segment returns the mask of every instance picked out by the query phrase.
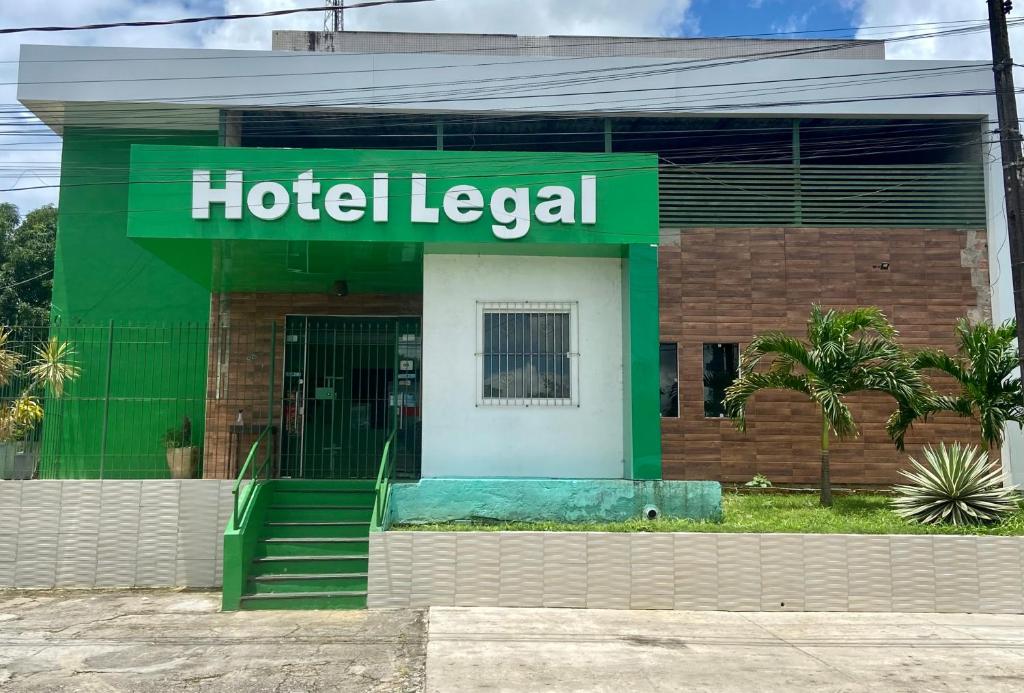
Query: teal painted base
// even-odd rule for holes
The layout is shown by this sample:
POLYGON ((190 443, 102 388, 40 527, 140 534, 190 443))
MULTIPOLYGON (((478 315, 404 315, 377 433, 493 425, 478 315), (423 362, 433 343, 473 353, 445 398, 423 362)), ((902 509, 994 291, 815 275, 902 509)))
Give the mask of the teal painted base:
POLYGON ((418 524, 459 520, 482 519, 504 521, 558 521, 562 522, 617 521, 641 517, 646 506, 654 505, 662 518, 721 519, 721 487, 718 482, 701 481, 489 478, 427 478, 414 483, 397 483, 392 487, 391 510, 393 523, 418 524))

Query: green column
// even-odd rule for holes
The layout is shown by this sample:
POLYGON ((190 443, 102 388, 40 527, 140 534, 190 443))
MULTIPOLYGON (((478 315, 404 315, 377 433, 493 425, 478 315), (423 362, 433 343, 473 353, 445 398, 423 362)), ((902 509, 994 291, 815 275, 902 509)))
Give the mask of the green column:
POLYGON ((659 325, 657 247, 650 244, 633 244, 628 246, 623 272, 623 323, 625 478, 645 480, 662 478, 659 387, 659 325))

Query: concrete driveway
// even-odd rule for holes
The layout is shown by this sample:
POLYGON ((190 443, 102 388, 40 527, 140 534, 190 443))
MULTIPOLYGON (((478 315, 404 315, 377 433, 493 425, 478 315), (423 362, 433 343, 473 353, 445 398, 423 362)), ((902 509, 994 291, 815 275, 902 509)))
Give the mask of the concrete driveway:
POLYGON ((614 693, 672 691, 783 691, 787 693, 846 691, 898 692, 903 691, 1024 691, 1024 616, 996 616, 949 614, 752 613, 529 609, 431 609, 427 655, 427 689, 429 693, 473 691, 586 691, 614 693))
POLYGON ((130 692, 134 693, 192 691, 214 692, 381 691, 422 691, 425 654, 425 612, 323 611, 319 612, 275 611, 219 612, 220 593, 156 591, 118 592, 0 592, 0 691, 130 692))
POLYGON ((140 591, 136 592, 0 592, 0 691, 148 692, 153 691, 389 691, 470 692, 485 691, 646 691, 814 691, 1024 691, 1024 617, 951 614, 822 614, 460 608, 436 608, 429 611, 337 612, 218 612, 218 593, 140 591))

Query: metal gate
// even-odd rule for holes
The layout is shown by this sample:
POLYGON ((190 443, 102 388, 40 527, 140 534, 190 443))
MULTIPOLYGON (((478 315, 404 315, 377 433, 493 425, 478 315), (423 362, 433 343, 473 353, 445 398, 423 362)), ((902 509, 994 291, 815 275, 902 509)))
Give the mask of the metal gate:
POLYGON ((384 445, 392 431, 396 431, 396 475, 401 478, 419 478, 420 466, 421 422, 420 391, 421 338, 419 318, 291 316, 286 319, 280 475, 284 477, 316 479, 375 479, 384 445))

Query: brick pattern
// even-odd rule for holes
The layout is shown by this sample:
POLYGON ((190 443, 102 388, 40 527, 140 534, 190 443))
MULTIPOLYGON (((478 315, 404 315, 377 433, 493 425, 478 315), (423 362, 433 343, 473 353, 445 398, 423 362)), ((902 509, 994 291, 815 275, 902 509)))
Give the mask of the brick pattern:
MULTIPOLYGON (((275 360, 276 382, 280 385, 284 354, 284 328, 286 315, 375 316, 418 316, 422 314, 422 295, 352 295, 341 297, 325 294, 257 293, 232 293, 211 296, 210 341, 208 357, 207 399, 204 450, 204 478, 235 478, 237 470, 255 439, 256 434, 244 434, 233 438, 229 430, 241 409, 245 424, 265 426, 268 420, 271 325, 276 322, 278 336, 275 360)), ((275 399, 274 424, 280 416, 280 402, 275 399)))
MULTIPOLYGON (((761 472, 778 485, 809 485, 818 482, 820 427, 814 406, 796 394, 768 392, 756 395, 750 407, 748 434, 739 433, 729 421, 703 418, 702 343, 733 342, 745 346, 756 333, 778 329, 803 338, 811 303, 838 308, 876 304, 890 317, 906 346, 954 349, 953 326, 956 319, 969 314, 972 319, 990 316, 984 232, 976 231, 924 229, 834 229, 788 228, 724 229, 699 228, 664 232, 659 257, 661 341, 679 343, 680 418, 662 420, 663 466, 665 479, 706 479, 742 483, 761 472), (876 268, 881 262, 890 263, 887 272, 876 268)), ((895 450, 883 427, 893 407, 890 398, 873 394, 851 398, 851 405, 862 432, 858 439, 832 443, 832 480, 841 485, 888 485, 899 479, 896 471, 907 457, 895 450)), ((946 415, 926 424, 919 424, 908 438, 908 453, 917 455, 923 443, 944 440, 975 441, 977 428, 968 420, 946 415)))
POLYGON ((1024 537, 761 534, 526 532, 388 532, 370 534, 368 601, 369 608, 424 608, 434 606, 472 606, 610 608, 748 611, 795 611, 1024 613, 1024 583, 1019 579, 1024 562, 1024 537))

